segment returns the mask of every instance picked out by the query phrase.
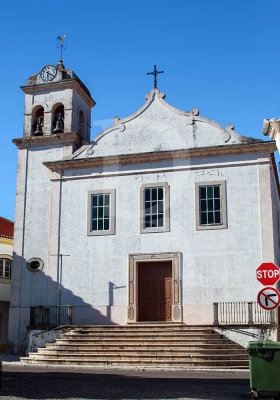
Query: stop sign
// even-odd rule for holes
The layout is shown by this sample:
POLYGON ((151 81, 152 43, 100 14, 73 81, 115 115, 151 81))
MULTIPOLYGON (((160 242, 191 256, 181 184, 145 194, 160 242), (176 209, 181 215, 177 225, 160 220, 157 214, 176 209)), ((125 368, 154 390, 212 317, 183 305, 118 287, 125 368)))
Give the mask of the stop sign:
POLYGON ((257 280, 264 285, 269 286, 269 285, 273 285, 279 280, 280 276, 280 270, 277 266, 272 263, 263 263, 257 268, 256 272, 257 280))

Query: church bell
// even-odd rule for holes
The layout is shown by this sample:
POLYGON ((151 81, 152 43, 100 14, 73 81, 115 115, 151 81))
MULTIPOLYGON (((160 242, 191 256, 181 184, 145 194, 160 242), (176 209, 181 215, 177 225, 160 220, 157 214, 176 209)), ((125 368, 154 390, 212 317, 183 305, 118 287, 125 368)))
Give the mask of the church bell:
POLYGON ((38 136, 43 135, 43 129, 42 131, 43 123, 43 119, 41 117, 37 117, 39 118, 36 118, 36 129, 34 133, 35 136, 38 136))
POLYGON ((61 113, 57 113, 59 114, 56 114, 56 123, 55 127, 53 131, 55 133, 62 133, 64 130, 64 126, 63 117, 61 113))

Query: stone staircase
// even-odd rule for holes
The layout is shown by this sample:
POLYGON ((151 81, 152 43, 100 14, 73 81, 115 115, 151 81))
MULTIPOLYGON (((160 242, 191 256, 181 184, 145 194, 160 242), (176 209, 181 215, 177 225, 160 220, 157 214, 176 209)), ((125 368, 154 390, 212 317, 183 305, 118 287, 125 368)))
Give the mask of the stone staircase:
POLYGON ((203 327, 174 324, 136 324, 138 325, 114 326, 81 326, 72 328, 53 343, 47 344, 45 348, 38 348, 38 353, 29 353, 29 357, 22 357, 21 361, 25 363, 38 364, 58 364, 62 365, 69 364, 84 365, 124 367, 148 367, 177 368, 245 369, 249 367, 247 351, 216 332, 210 327, 203 327))

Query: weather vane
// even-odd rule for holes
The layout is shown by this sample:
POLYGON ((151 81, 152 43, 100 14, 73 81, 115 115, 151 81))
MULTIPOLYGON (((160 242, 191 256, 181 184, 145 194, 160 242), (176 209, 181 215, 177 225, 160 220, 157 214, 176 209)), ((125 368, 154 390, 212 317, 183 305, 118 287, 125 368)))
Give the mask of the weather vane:
POLYGON ((153 75, 154 77, 154 88, 157 88, 157 75, 161 73, 164 73, 164 71, 157 71, 156 66, 157 65, 154 65, 154 69, 153 72, 150 72, 146 74, 149 75, 153 75))
POLYGON ((57 41, 60 41, 60 44, 59 42, 57 47, 60 47, 61 51, 60 49, 60 58, 59 62, 62 62, 62 53, 63 49, 67 48, 66 47, 63 43, 65 39, 66 36, 65 33, 63 37, 59 36, 57 37, 57 41))

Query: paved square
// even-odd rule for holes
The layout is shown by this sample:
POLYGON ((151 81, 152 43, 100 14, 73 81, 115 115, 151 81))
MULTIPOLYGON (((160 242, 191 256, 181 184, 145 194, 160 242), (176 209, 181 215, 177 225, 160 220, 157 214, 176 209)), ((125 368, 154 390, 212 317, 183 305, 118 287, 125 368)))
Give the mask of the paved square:
POLYGON ((74 400, 103 399, 179 399, 202 400, 206 399, 217 400, 242 400, 251 399, 248 372, 230 372, 184 371, 158 371, 152 370, 140 371, 113 369, 96 369, 84 367, 63 367, 27 365, 12 362, 4 364, 2 389, 0 393, 0 400, 10 400, 65 399, 74 400))

